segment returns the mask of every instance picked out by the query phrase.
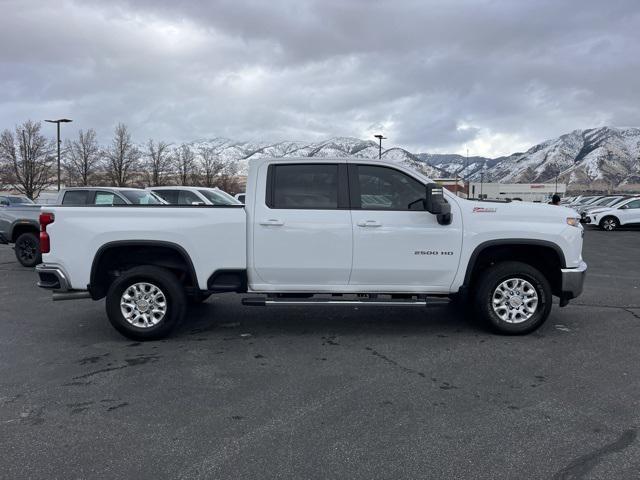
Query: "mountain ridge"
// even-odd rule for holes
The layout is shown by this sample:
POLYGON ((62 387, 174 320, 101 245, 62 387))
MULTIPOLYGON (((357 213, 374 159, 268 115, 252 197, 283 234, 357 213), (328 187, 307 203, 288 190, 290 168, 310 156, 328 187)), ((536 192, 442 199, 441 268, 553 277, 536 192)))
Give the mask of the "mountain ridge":
MULTIPOLYGON (((466 157, 456 154, 413 153, 406 149, 396 146, 383 149, 382 157, 418 170, 429 177, 462 177, 477 181, 483 171, 485 180, 506 183, 545 183, 554 182, 556 178, 573 189, 640 189, 640 127, 600 127, 590 129, 576 130, 542 142, 533 146, 526 151, 495 158, 475 156, 466 157)), ((334 137, 318 142, 287 141, 273 142, 245 142, 219 137, 206 140, 199 140, 187 143, 196 149, 211 146, 224 161, 236 163, 240 174, 246 174, 250 159, 266 157, 298 157, 377 158, 379 153, 378 142, 351 137, 334 137)))

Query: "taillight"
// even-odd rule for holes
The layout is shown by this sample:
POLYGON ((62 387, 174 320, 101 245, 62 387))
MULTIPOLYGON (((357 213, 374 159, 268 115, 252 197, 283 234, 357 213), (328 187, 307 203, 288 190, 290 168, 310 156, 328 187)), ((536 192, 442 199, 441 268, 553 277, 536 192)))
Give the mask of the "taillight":
POLYGON ((48 234, 46 230, 46 226, 54 222, 55 218, 54 214, 49 212, 44 212, 39 215, 40 231, 40 249, 41 253, 50 253, 50 239, 48 234))

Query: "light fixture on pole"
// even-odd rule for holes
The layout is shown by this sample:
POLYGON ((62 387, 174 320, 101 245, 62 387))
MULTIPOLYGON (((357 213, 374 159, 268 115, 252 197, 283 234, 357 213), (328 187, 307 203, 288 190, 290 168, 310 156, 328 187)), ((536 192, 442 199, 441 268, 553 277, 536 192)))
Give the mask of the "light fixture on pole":
POLYGON ((385 137, 381 134, 378 134, 374 135, 374 137, 379 139, 379 159, 381 159, 382 149, 382 140, 388 138, 386 137, 385 137))
POLYGON ((45 122, 52 123, 57 123, 57 190, 60 191, 61 183, 61 163, 60 146, 61 142, 60 137, 60 123, 69 123, 73 121, 69 119, 63 118, 64 119, 52 120, 45 120, 45 122))

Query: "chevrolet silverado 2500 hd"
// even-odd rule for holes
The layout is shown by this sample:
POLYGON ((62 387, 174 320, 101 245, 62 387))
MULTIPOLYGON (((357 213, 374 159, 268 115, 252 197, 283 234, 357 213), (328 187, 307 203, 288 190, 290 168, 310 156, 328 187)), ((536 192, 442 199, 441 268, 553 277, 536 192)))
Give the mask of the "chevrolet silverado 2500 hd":
POLYGON ((107 316, 116 329, 132 339, 155 339, 167 335, 185 316, 187 304, 221 291, 256 294, 242 299, 245 305, 295 304, 316 305, 326 303, 415 306, 425 304, 427 296, 453 297, 473 305, 473 311, 500 333, 517 334, 530 332, 547 320, 554 295, 563 307, 581 293, 586 269, 581 253, 583 230, 575 211, 565 207, 519 202, 510 203, 463 200, 444 190, 422 175, 397 163, 360 159, 303 159, 281 158, 252 161, 248 175, 246 205, 204 206, 141 205, 66 207, 43 207, 41 215, 41 240, 44 263, 37 268, 40 287, 54 289, 54 299, 92 298, 96 300, 106 297, 107 316))

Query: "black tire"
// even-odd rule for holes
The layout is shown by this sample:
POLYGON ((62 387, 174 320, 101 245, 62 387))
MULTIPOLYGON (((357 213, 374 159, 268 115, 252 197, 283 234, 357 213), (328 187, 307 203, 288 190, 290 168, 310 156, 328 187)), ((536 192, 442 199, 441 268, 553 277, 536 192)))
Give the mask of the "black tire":
MULTIPOLYGON (((184 319, 186 312, 186 297, 184 289, 177 277, 167 270, 156 266, 139 266, 126 271, 111 284, 106 297, 106 311, 110 322, 116 330, 128 338, 139 341, 162 339, 169 335, 184 319), (126 290, 135 285, 144 283, 157 287, 164 298, 164 315, 155 325, 149 326, 135 325, 124 317, 121 307, 121 300, 126 290)), ((148 315, 148 310, 144 311, 148 315)))
POLYGON ((14 245, 14 249, 16 257, 19 263, 25 267, 34 267, 41 263, 42 259, 39 242, 39 238, 35 233, 30 232, 24 233, 18 236, 14 245))
POLYGON ((619 226, 619 220, 615 217, 611 216, 607 216, 600 220, 599 227, 603 230, 608 231, 612 231, 617 229, 619 226))
MULTIPOLYGON (((521 262, 509 261, 496 264, 488 268, 475 283, 477 287, 475 298, 475 307, 481 318, 486 321, 493 330, 501 334, 514 335, 527 334, 540 327, 548 318, 552 305, 552 294, 549 282, 542 273, 530 265, 521 262), (527 319, 518 313, 517 307, 513 307, 513 315, 520 315, 519 319, 514 319, 519 323, 511 323, 500 317, 493 308, 494 294, 500 285, 510 279, 520 279, 526 282, 535 289, 538 301, 533 315, 527 319)), ((505 314, 510 315, 511 304, 506 300, 505 314)))

